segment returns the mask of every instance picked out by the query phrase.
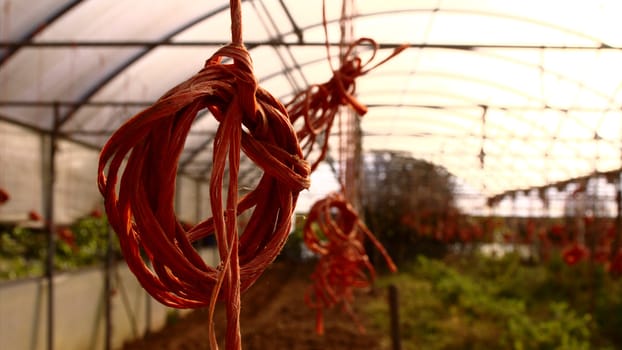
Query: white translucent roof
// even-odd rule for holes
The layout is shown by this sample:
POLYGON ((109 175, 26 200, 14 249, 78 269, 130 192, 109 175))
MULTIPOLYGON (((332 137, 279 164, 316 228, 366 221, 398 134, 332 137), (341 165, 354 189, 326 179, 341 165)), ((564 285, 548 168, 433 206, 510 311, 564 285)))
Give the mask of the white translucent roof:
MULTIPOLYGON (((357 98, 370 109, 362 119, 363 150, 387 149, 404 151, 447 168, 469 190, 489 197, 513 189, 533 187, 621 167, 622 99, 622 28, 619 21, 622 5, 621 1, 516 1, 448 0, 442 1, 356 0, 351 23, 355 37, 373 37, 383 48, 377 55, 384 57, 403 42, 412 47, 357 81, 357 98)), ((62 135, 98 149, 117 126, 173 86, 192 75, 219 46, 231 41, 228 1, 106 0, 70 1, 52 0, 22 1, 0 0, 0 118, 45 132, 53 130, 55 107, 62 135)), ((250 51, 260 84, 285 102, 308 84, 325 82, 331 75, 325 52, 321 1, 277 0, 243 1, 244 39, 250 51)), ((196 177, 209 177, 211 138, 217 123, 206 114, 198 119, 187 142, 182 170, 196 177)), ((338 43, 341 2, 327 1, 330 43, 338 43)), ((363 46, 360 51, 363 56, 369 51, 363 46)))

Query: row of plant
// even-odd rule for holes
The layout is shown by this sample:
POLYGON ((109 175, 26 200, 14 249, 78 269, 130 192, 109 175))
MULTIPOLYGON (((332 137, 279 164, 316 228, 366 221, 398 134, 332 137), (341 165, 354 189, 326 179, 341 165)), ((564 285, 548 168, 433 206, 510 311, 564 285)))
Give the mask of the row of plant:
MULTIPOLYGON (((622 280, 612 278, 601 265, 581 261, 572 267, 565 264, 561 255, 554 255, 548 262, 540 264, 527 264, 512 254, 496 259, 475 254, 449 257, 443 260, 434 260, 421 257, 407 267, 401 266, 399 274, 381 278, 376 286, 381 289, 391 284, 397 286, 399 293, 400 327, 403 349, 613 349, 622 348, 622 280)), ((375 327, 381 328, 383 334, 390 334, 387 306, 385 298, 375 298, 364 306, 365 312, 375 327)), ((388 348, 389 336, 384 341, 388 348)))
MULTIPOLYGON (((69 226, 56 226, 54 238, 55 244, 54 269, 60 271, 66 271, 82 267, 94 265, 103 261, 107 249, 109 232, 106 217, 96 211, 78 220, 69 226)), ((47 232, 46 228, 28 227, 17 225, 5 225, 0 227, 0 280, 42 276, 45 272, 47 256, 47 232)), ((113 237, 114 251, 118 251, 116 237, 113 237)))

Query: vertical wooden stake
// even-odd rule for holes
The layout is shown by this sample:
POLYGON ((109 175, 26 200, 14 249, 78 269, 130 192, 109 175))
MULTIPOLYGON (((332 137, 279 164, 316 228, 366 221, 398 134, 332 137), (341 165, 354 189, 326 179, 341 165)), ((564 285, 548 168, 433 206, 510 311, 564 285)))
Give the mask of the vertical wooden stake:
POLYGON ((392 342, 392 350, 401 350, 401 344, 399 324, 399 311, 398 292, 397 288, 394 284, 390 284, 388 288, 389 295, 388 296, 390 315, 391 336, 392 342))

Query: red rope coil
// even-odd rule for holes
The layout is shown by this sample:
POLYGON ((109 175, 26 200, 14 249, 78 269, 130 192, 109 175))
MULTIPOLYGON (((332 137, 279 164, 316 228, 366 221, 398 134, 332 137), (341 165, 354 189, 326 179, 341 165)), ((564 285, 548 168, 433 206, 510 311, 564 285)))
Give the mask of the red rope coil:
POLYGON ((310 161, 312 171, 316 169, 319 164, 326 156, 328 148, 328 141, 334 121, 340 106, 350 106, 361 116, 367 113, 367 107, 359 102, 354 96, 356 91, 355 81, 357 77, 364 75, 392 58, 409 46, 403 45, 395 49, 392 54, 373 66, 366 68, 375 57, 379 47, 373 39, 367 38, 361 38, 349 45, 342 59, 342 64, 338 70, 333 70, 333 77, 328 81, 322 84, 315 84, 295 95, 290 102, 286 104, 292 124, 297 128, 296 133, 305 155, 305 159, 309 159, 315 145, 320 142, 320 153, 315 159, 310 161), (371 45, 372 51, 370 58, 364 63, 356 53, 356 48, 362 45, 371 45))
POLYGON ((359 218, 355 211, 340 193, 334 193, 313 204, 303 230, 303 237, 306 245, 310 250, 319 255, 319 261, 311 277, 314 282, 305 297, 306 304, 310 307, 316 309, 316 330, 317 334, 323 334, 323 310, 341 303, 345 311, 350 315, 361 331, 362 327, 355 316, 350 306, 354 296, 354 288, 364 288, 370 285, 375 278, 375 271, 365 251, 363 243, 365 238, 369 239, 382 255, 391 271, 396 272, 397 268, 384 248, 359 218))
MULTIPOLYGON (((255 83, 250 55, 241 45, 231 44, 220 49, 207 61, 205 67, 192 77, 169 91, 153 105, 130 119, 115 132, 101 151, 98 173, 99 189, 105 199, 105 207, 111 225, 117 233, 127 264, 145 289, 160 302, 171 307, 184 308, 209 306, 212 315, 217 300, 224 300, 227 308, 227 349, 241 349, 239 323, 240 293, 250 287, 278 254, 286 241, 298 193, 309 186, 309 165, 304 159, 286 110, 278 101, 255 83), (210 181, 210 203, 213 216, 186 231, 176 217, 173 205, 178 162, 188 133, 198 112, 206 107, 220 123, 214 139, 213 164, 210 181), (241 150, 264 172, 256 188, 242 198, 238 198, 238 174, 241 150), (207 265, 192 246, 191 242, 215 234, 221 263, 215 268, 207 265), (247 210, 253 210, 248 224, 242 233, 238 233, 236 217, 247 210), (226 197, 222 194, 226 171, 228 171, 228 185, 226 197), (232 58, 232 64, 221 64, 224 57, 232 58)), ((217 348, 212 321, 210 327, 211 348, 217 348)))

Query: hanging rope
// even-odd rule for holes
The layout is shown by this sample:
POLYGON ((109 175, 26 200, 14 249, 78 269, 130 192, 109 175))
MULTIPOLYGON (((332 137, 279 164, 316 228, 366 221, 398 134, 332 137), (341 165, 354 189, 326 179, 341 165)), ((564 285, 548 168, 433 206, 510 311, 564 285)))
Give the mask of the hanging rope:
MULTIPOLYGON (((375 271, 365 251, 363 239, 368 238, 384 257, 391 271, 396 271, 396 267, 384 248, 368 229, 345 198, 346 186, 350 184, 346 173, 342 171, 339 179, 342 193, 334 193, 315 203, 311 208, 303 230, 304 240, 307 247, 320 257, 312 276, 313 284, 305 296, 305 301, 309 307, 316 309, 316 332, 323 335, 323 310, 340 304, 358 326, 360 331, 364 330, 350 306, 352 301, 354 288, 363 288, 369 286, 375 277, 375 271)), ((375 57, 378 49, 377 43, 369 38, 361 38, 348 45, 344 53, 340 53, 340 68, 336 71, 332 65, 326 17, 325 1, 323 1, 323 24, 325 33, 327 56, 333 75, 328 82, 311 86, 306 90, 297 94, 287 106, 291 121, 295 128, 303 149, 305 159, 315 158, 310 161, 312 172, 325 159, 332 128, 341 106, 350 106, 360 117, 367 112, 367 108, 354 97, 356 91, 355 79, 363 75, 389 60, 407 48, 407 44, 397 48, 387 58, 368 68, 375 57), (355 52, 360 45, 370 45, 372 49, 371 57, 364 63, 355 52), (320 145, 319 154, 311 156, 316 144, 320 145)), ((338 126, 340 167, 354 165, 343 158, 350 158, 353 147, 345 145, 351 139, 344 134, 353 132, 352 119, 345 121, 340 119, 336 122, 338 126)), ((344 49, 346 16, 346 7, 344 1, 340 23, 342 33, 340 51, 344 49)))
POLYGON ((325 2, 323 2, 323 26, 325 31, 327 58, 333 75, 330 80, 322 84, 314 84, 294 96, 290 102, 286 104, 292 123, 296 129, 296 133, 304 153, 305 159, 309 160, 316 143, 320 145, 319 154, 310 160, 312 172, 316 169, 320 162, 325 159, 328 148, 328 141, 334 121, 340 106, 350 106, 358 115, 363 116, 367 111, 367 107, 359 102, 354 96, 356 91, 355 79, 366 74, 394 57, 407 48, 407 43, 394 50, 389 56, 377 63, 372 65, 374 59, 379 48, 378 44, 371 38, 360 38, 349 45, 340 59, 341 64, 338 70, 334 69, 331 58, 326 15, 325 2), (364 63, 356 52, 358 46, 372 46, 371 57, 364 63))
POLYGON ((350 45, 345 54, 343 63, 338 70, 333 70, 333 77, 325 83, 312 85, 307 89, 295 95, 291 101, 286 104, 292 123, 296 128, 296 133, 304 153, 305 159, 309 159, 315 145, 319 144, 319 155, 310 160, 312 171, 316 169, 320 162, 325 159, 328 148, 328 141, 334 121, 340 106, 350 106, 359 115, 365 115, 368 109, 354 97, 355 91, 355 79, 367 73, 395 56, 407 47, 403 46, 393 51, 393 53, 383 60, 370 68, 365 68, 374 58, 378 49, 377 43, 369 38, 360 38, 350 45), (363 63, 359 56, 354 54, 355 48, 361 45, 371 45, 373 50, 369 61, 363 63))
POLYGON ((311 277, 314 283, 305 296, 305 301, 308 306, 316 310, 316 331, 319 335, 324 333, 323 319, 323 310, 341 304, 345 312, 349 314, 362 332, 364 329, 357 319, 350 306, 354 296, 354 288, 364 288, 370 286, 375 278, 375 270, 365 253, 364 240, 369 239, 374 246, 378 249, 392 272, 398 271, 396 266, 384 248, 359 218, 355 211, 340 193, 334 193, 313 204, 303 230, 303 237, 306 245, 310 250, 319 255, 319 261, 311 277))
POLYGON ((309 186, 309 165, 304 159, 286 110, 274 97, 257 85, 249 54, 242 44, 242 36, 240 0, 231 0, 232 43, 218 50, 198 73, 170 90, 153 105, 131 118, 114 133, 101 151, 98 173, 99 189, 105 199, 105 207, 111 225, 117 233, 127 264, 145 289, 163 304, 178 308, 209 306, 210 321, 209 334, 211 349, 217 349, 213 318, 216 300, 225 302, 227 320, 226 349, 241 349, 239 317, 240 309, 240 293, 252 285, 278 254, 286 241, 298 193, 309 186), (210 205, 213 216, 186 230, 182 226, 175 215, 173 204, 178 163, 187 135, 198 112, 206 107, 219 123, 213 146, 213 166, 210 179, 210 205), (238 175, 241 150, 264 172, 257 187, 238 199, 238 175), (215 268, 207 265, 192 246, 192 242, 214 234, 221 262, 215 268), (237 216, 252 209, 248 224, 240 235, 237 226, 237 216), (225 199, 222 192, 226 172, 229 179, 225 199), (221 63, 225 56, 233 60, 229 65, 221 63))

